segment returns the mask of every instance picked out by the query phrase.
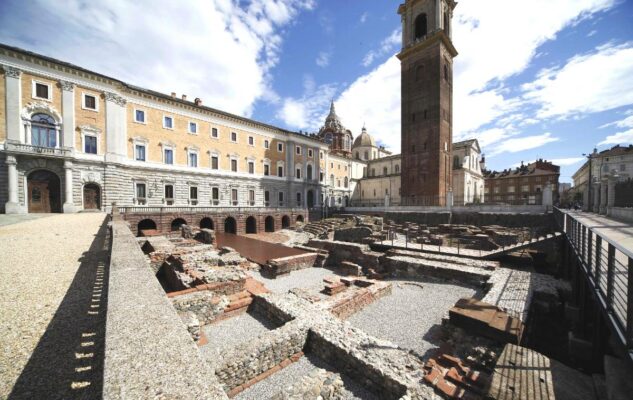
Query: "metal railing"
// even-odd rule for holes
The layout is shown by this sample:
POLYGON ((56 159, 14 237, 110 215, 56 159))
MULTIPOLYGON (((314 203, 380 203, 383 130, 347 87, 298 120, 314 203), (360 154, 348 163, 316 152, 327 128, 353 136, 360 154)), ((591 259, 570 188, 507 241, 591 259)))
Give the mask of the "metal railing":
POLYGON ((44 147, 27 144, 11 142, 6 141, 5 146, 6 151, 11 152, 27 154, 31 154, 48 155, 58 157, 66 157, 71 155, 72 151, 71 149, 66 148, 44 147))
POLYGON ((629 356, 633 361, 633 272, 633 254, 629 251, 605 235, 597 232, 570 215, 554 207, 554 216, 560 228, 565 234, 570 243, 591 287, 593 288, 602 308, 621 342, 627 350, 629 356))

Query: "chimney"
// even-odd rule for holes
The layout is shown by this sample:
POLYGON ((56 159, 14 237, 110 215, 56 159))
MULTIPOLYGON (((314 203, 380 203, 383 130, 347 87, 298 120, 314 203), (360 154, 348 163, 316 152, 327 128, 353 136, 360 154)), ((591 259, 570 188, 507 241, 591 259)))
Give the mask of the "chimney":
POLYGON ((187 100, 187 95, 185 94, 182 95, 182 100, 185 101, 187 100))
POLYGON ((176 98, 176 92, 171 92, 171 96, 172 98, 176 98))
POLYGON ((202 104, 202 100, 199 98, 195 98, 195 100, 194 101, 197 106, 201 106, 202 104))

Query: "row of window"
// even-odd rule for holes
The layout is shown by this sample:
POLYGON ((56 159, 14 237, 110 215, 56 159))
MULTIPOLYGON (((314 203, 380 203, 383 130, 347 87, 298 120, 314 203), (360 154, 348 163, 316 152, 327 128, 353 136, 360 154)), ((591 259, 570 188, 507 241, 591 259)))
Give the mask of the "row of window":
MULTIPOLYGON (((135 185, 135 203, 141 205, 147 205, 147 184, 143 182, 137 182, 135 185)), ((173 184, 164 184, 163 202, 167 205, 174 205, 176 198, 173 184)), ((189 193, 188 202, 192 205, 199 205, 198 186, 189 186, 189 193)), ((211 195, 210 204, 216 206, 220 205, 221 197, 219 187, 211 187, 211 195)), ((240 206, 240 202, 238 189, 231 189, 230 205, 235 206, 240 206)), ((255 190, 251 189, 248 192, 248 196, 246 201, 246 205, 251 206, 256 206, 256 201, 255 190)), ((264 199, 263 206, 271 206, 271 198, 270 191, 265 190, 264 193, 264 199)), ((284 206, 285 192, 279 191, 277 194, 277 206, 284 206)), ((300 207, 303 206, 302 192, 296 192, 296 206, 300 207)))
MULTIPOLYGON (((383 167, 382 175, 387 176, 385 175, 389 175, 389 171, 388 167, 383 167)), ((400 169, 399 165, 396 164, 394 167, 394 173, 396 174, 400 173, 400 169)), ((370 172, 370 176, 373 177, 377 176, 376 174, 376 170, 375 168, 371 168, 370 172)), ((366 173, 366 167, 364 167, 363 170, 363 176, 367 176, 366 173)))

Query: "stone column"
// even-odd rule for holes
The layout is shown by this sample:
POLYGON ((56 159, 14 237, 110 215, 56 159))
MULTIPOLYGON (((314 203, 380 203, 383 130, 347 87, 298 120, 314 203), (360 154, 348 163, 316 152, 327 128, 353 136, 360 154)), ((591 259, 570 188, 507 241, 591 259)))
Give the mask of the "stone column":
POLYGON ((73 163, 70 161, 64 161, 65 179, 65 201, 63 205, 63 213, 73 213, 78 211, 76 206, 74 205, 73 194, 73 170, 72 172, 73 163))
POLYGON ((599 213, 603 214, 606 213, 607 201, 607 181, 603 180, 600 185, 600 202, 599 213))
POLYGON ((598 183, 593 183, 592 196, 593 194, 592 208, 591 212, 592 210, 595 214, 599 212, 600 196, 600 184, 598 183))
POLYGON ((614 207, 615 201, 615 186, 617 182, 617 178, 615 177, 611 176, 608 178, 607 195, 607 208, 614 207))
POLYGON ((25 135, 21 133, 24 131, 21 125, 21 71, 15 67, 4 66, 5 80, 6 128, 7 141, 23 143, 25 142, 25 135))
POLYGON ((60 80, 60 84, 62 89, 62 116, 63 120, 62 133, 62 146, 73 150, 74 152, 75 144, 75 139, 74 134, 75 130, 74 105, 74 83, 60 80))
POLYGON ((23 214, 27 212, 27 208, 19 204, 18 195, 18 182, 17 161, 15 156, 9 155, 6 158, 5 163, 8 169, 8 201, 5 205, 5 210, 6 214, 23 214))

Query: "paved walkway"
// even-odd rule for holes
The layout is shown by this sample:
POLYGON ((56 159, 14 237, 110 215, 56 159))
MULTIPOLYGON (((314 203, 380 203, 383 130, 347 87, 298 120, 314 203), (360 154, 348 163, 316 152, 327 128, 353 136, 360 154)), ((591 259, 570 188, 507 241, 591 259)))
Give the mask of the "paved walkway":
POLYGON ((106 303, 107 299, 107 251, 104 247, 106 230, 105 214, 90 213, 86 214, 61 214, 0 226, 0 399, 50 399, 101 398, 106 303))
POLYGON ((631 223, 619 221, 608 217, 592 213, 575 211, 560 210, 572 216, 594 231, 610 239, 626 250, 631 254, 633 254, 633 224, 631 223))

